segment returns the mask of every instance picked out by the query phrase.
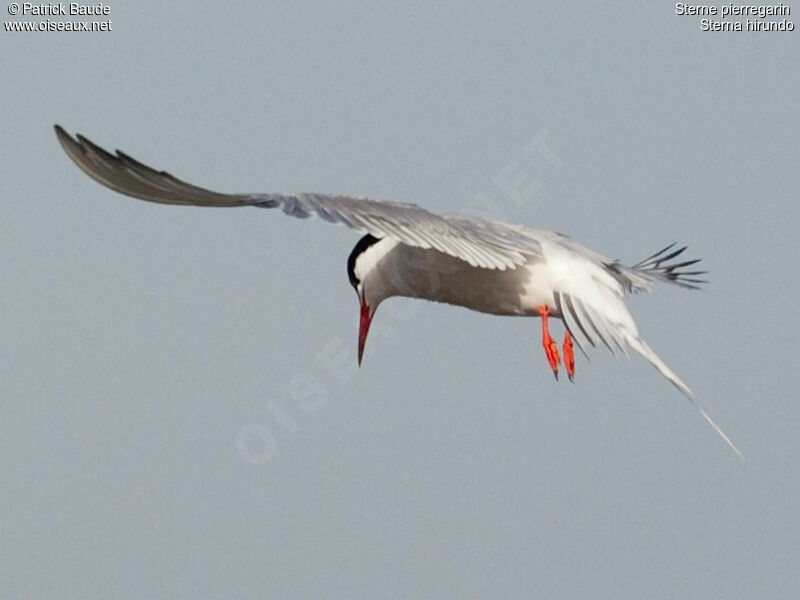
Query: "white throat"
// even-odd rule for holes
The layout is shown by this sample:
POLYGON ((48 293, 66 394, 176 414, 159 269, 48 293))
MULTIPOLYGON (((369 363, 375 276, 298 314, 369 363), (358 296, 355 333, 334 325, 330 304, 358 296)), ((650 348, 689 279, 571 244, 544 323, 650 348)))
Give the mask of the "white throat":
POLYGON ((385 269, 381 268, 385 258, 393 251, 400 242, 391 238, 382 238, 362 252, 356 259, 353 271, 360 282, 360 288, 364 294, 368 305, 374 310, 383 300, 398 293, 386 276, 385 269))

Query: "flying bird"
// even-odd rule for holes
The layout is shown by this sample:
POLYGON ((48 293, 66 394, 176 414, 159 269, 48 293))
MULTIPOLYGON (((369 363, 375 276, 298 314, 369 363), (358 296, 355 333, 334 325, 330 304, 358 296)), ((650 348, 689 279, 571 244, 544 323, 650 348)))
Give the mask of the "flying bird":
POLYGON ((363 235, 348 256, 347 272, 360 304, 357 360, 361 363, 368 332, 378 306, 389 297, 402 296, 452 304, 495 315, 540 317, 544 356, 557 379, 561 362, 570 380, 575 376, 574 345, 584 352, 599 344, 626 355, 628 347, 641 355, 681 391, 741 459, 742 454, 723 431, 695 401, 693 391, 645 344, 625 303, 626 296, 651 290, 651 283, 658 281, 693 289, 706 282, 700 278, 706 271, 688 270, 700 260, 675 261, 687 248, 671 245, 628 268, 557 233, 468 215, 437 215, 415 205, 337 195, 306 193, 293 195, 217 193, 179 180, 166 172, 154 170, 118 150, 112 155, 79 134, 75 139, 56 124, 55 131, 66 154, 90 177, 117 192, 154 203, 211 207, 238 207, 279 208, 287 215, 299 218, 318 217, 328 222, 344 224, 363 235), (560 319, 566 329, 560 351, 549 331, 549 318, 560 319))

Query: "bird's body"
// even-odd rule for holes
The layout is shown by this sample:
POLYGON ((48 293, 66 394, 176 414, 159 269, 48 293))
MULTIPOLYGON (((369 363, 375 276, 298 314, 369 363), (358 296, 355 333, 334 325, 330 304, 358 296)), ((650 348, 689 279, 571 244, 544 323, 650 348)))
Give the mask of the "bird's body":
POLYGON ((446 303, 489 314, 512 316, 528 316, 536 314, 536 306, 530 300, 531 274, 527 263, 517 268, 504 270, 475 268, 463 261, 433 249, 425 249, 409 246, 390 238, 382 238, 359 258, 360 271, 365 272, 364 278, 370 285, 365 285, 367 303, 376 306, 389 297, 402 296, 446 303))
MULTIPOLYGON (((56 125, 57 138, 73 161, 92 178, 119 192, 151 202, 195 206, 280 208, 288 215, 301 218, 316 216, 332 223, 341 223, 364 234, 348 258, 348 276, 360 300, 359 363, 373 316, 380 303, 394 295, 442 302, 493 315, 542 317, 542 341, 550 365, 557 377, 561 357, 548 331, 548 317, 562 319, 566 329, 563 350, 564 363, 571 380, 574 373, 572 340, 583 350, 601 343, 613 352, 631 349, 642 355, 693 402, 693 393, 642 340, 624 301, 628 295, 649 290, 653 281, 659 280, 690 288, 697 288, 699 271, 684 270, 698 261, 670 262, 686 248, 674 250, 670 246, 629 268, 592 251, 557 233, 465 215, 437 215, 413 205, 321 194, 221 194, 183 182, 162 171, 156 171, 120 152, 112 155, 81 136, 74 139, 56 125)), ((738 455, 742 454, 699 406, 701 413, 738 455)))
POLYGON ((473 267, 462 260, 432 249, 424 249, 406 245, 391 238, 383 238, 367 249, 359 259, 363 272, 370 273, 370 285, 366 286, 368 303, 377 305, 384 299, 395 296, 404 296, 451 304, 490 314, 505 316, 538 316, 539 305, 550 305, 550 317, 562 318, 561 310, 554 304, 554 290, 580 299, 611 318, 613 322, 636 329, 623 301, 625 292, 621 284, 600 264, 587 260, 573 249, 574 245, 562 246, 563 237, 546 231, 530 230, 530 234, 540 240, 542 256, 530 256, 525 263, 513 269, 486 269, 473 267))
POLYGON ((612 353, 630 348, 641 354, 688 397, 693 399, 693 394, 686 384, 640 339, 636 325, 624 301, 626 294, 649 289, 646 269, 641 274, 603 257, 553 232, 525 228, 526 233, 539 242, 540 253, 514 269, 494 269, 476 268, 461 260, 436 250, 409 246, 391 238, 369 239, 369 245, 358 253, 353 266, 354 275, 363 289, 362 302, 371 309, 370 320, 378 306, 386 299, 396 296, 416 298, 460 306, 480 312, 503 316, 540 316, 542 306, 547 307, 547 316, 561 319, 580 348, 602 342, 612 353))

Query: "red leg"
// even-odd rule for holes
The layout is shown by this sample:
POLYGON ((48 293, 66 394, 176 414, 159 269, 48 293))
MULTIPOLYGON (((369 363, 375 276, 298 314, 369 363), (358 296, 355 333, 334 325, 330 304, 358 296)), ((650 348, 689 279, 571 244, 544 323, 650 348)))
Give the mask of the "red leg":
POLYGON ((550 335, 548 329, 548 309, 546 305, 542 305, 538 308, 542 323, 542 341, 548 361, 555 375, 556 379, 558 379, 558 366, 560 362, 560 359, 556 344, 550 335))
POLYGON ((570 381, 573 381, 575 370, 573 349, 573 345, 570 333, 569 333, 568 329, 565 333, 563 345, 564 364, 570 381))

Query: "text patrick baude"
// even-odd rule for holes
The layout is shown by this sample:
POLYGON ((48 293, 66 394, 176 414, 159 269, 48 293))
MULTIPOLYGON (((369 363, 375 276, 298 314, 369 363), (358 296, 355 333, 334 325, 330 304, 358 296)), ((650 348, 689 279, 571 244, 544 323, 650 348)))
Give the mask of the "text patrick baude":
POLYGON ((109 15, 111 11, 111 6, 100 3, 97 4, 87 5, 75 2, 67 4, 60 2, 56 3, 39 4, 27 3, 22 3, 22 15, 42 16, 69 15, 109 15))

